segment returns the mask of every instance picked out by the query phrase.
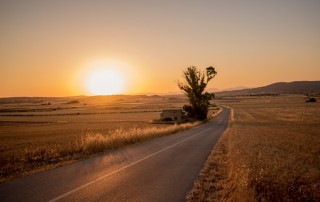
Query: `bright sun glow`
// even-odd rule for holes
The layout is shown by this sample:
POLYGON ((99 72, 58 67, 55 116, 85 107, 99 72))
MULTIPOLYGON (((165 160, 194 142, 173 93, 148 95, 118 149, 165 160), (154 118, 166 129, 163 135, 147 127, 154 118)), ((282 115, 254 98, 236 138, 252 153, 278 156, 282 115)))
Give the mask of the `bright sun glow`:
POLYGON ((124 90, 124 86, 125 82, 123 77, 120 72, 117 71, 112 69, 106 68, 100 68, 98 69, 94 69, 87 74, 86 85, 86 87, 90 94, 95 95, 106 95, 119 94, 124 90))

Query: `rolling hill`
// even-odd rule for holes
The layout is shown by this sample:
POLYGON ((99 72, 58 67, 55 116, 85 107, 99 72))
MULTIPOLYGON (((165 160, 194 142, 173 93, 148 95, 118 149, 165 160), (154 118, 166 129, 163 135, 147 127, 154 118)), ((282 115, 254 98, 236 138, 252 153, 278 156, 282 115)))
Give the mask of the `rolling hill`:
POLYGON ((230 96, 249 95, 253 95, 274 94, 319 94, 320 92, 320 81, 296 81, 292 82, 279 82, 275 83, 265 86, 240 90, 227 91, 217 92, 216 95, 219 96, 230 96))

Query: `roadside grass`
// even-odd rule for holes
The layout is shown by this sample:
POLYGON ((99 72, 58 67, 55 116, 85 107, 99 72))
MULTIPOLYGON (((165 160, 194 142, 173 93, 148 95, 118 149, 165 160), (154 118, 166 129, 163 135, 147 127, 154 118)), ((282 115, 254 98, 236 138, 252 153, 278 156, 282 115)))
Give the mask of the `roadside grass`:
POLYGON ((187 197, 186 201, 320 201, 320 113, 320 104, 307 104, 298 96, 288 97, 250 99, 243 98, 239 103, 228 103, 234 110, 234 119, 227 130, 222 136, 210 155, 201 173, 195 182, 194 187, 187 197))
POLYGON ((201 124, 201 122, 195 122, 193 123, 177 124, 164 127, 156 127, 142 128, 134 127, 129 129, 121 128, 111 131, 105 133, 101 132, 89 132, 86 134, 79 137, 73 141, 68 142, 68 144, 59 144, 40 146, 35 147, 35 146, 21 148, 16 150, 11 150, 10 153, 1 153, 0 156, 1 163, 0 172, 1 182, 14 178, 25 175, 40 169, 52 168, 55 164, 58 166, 68 162, 89 157, 96 154, 121 147, 127 145, 147 140, 151 138, 163 136, 186 130, 201 124))
POLYGON ((177 124, 162 128, 156 127, 152 127, 143 129, 139 128, 134 128, 127 130, 122 129, 118 129, 114 131, 110 134, 105 135, 101 133, 89 133, 81 138, 78 145, 82 148, 80 149, 87 154, 92 154, 120 147, 122 146, 139 142, 155 137, 158 137, 175 133, 189 129, 200 124, 202 122, 195 122, 193 123, 177 124))

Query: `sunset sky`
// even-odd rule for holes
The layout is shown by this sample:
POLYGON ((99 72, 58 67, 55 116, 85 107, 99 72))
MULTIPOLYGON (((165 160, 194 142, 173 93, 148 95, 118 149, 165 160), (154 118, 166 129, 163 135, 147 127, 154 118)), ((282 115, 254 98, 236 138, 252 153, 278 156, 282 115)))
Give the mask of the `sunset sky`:
POLYGON ((192 65, 202 68, 213 65, 219 74, 210 84, 209 88, 225 89, 238 86, 255 87, 281 81, 310 80, 320 80, 320 0, 271 0, 265 1, 255 0, 249 1, 179 0, 104 0, 46 0, 32 1, 0 0, 0 97, 17 96, 52 96, 89 95, 103 85, 114 86, 107 92, 124 94, 141 93, 162 93, 179 91, 176 83, 185 68, 192 65), (98 77, 111 77, 116 80, 111 79, 106 83, 98 83, 98 77))

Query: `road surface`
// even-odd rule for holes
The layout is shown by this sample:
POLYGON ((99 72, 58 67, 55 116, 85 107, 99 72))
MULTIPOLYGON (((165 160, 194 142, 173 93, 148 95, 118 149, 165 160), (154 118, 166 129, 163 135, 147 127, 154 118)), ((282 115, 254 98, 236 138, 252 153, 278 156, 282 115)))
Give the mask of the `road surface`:
POLYGON ((58 168, 11 181, 0 185, 0 201, 118 201, 184 201, 186 194, 192 189, 194 181, 198 175, 210 152, 220 136, 225 130, 227 126, 229 118, 229 109, 224 108, 222 112, 212 120, 200 126, 190 130, 171 135, 153 139, 142 143, 124 147, 100 156, 71 164, 58 168))

